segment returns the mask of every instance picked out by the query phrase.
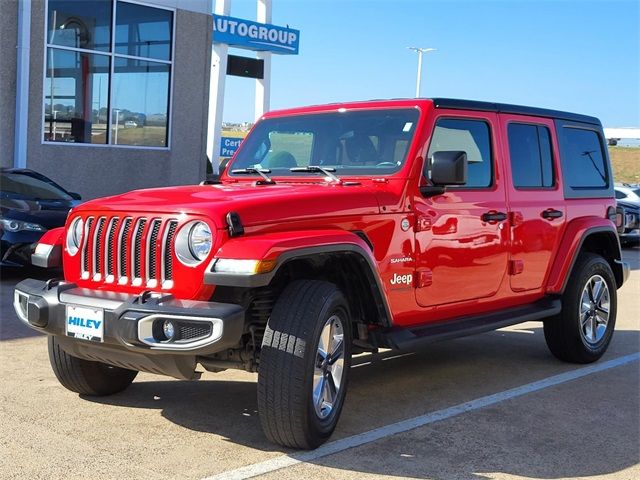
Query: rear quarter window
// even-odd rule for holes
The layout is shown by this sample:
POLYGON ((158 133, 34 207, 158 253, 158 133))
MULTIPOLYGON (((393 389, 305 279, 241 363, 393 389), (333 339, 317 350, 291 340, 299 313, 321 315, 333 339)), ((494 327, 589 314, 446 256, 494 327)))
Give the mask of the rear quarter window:
POLYGON ((605 198, 614 196, 609 160, 605 149, 602 135, 597 126, 556 120, 556 126, 560 144, 561 164, 565 198, 605 198))

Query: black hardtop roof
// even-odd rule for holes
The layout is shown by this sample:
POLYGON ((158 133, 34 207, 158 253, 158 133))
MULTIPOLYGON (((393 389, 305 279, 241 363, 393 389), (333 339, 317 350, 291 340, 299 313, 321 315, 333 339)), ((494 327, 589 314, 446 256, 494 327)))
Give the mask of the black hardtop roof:
POLYGON ((590 116, 568 112, 534 107, 479 101, 445 98, 432 98, 435 108, 458 109, 482 111, 487 111, 499 113, 507 113, 554 118, 602 126, 598 118, 590 116))

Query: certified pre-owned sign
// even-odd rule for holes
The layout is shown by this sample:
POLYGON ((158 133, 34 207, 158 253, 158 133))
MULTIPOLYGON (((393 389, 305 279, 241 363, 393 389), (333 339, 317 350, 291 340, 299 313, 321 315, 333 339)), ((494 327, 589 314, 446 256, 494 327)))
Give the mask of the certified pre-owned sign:
POLYGON ((217 43, 224 43, 235 47, 258 51, 268 51, 280 54, 298 54, 300 32, 294 29, 268 24, 259 23, 247 20, 226 16, 214 15, 213 41, 217 43))

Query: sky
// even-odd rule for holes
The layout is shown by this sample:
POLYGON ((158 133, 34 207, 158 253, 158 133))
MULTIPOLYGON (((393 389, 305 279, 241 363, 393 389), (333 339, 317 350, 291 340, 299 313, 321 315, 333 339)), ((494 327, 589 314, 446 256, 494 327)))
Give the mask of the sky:
MULTIPOLYGON (((438 51, 424 55, 421 96, 459 98, 521 104, 582 113, 599 117, 605 127, 640 127, 640 0, 480 1, 380 0, 273 0, 273 24, 300 29, 300 55, 274 55, 272 65, 271 109, 333 102, 415 96, 417 54, 408 50, 408 46, 431 47, 438 51)), ((231 122, 254 121, 254 80, 229 76, 226 80, 224 120, 231 122)), ((231 16, 256 20, 256 0, 231 0, 231 16)), ((230 53, 254 57, 251 51, 230 49, 230 53)))

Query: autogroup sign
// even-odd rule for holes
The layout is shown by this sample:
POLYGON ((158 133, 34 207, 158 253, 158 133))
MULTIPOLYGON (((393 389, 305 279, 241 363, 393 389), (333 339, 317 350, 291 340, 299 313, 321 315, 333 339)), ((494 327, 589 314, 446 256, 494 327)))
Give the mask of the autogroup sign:
POLYGON ((228 16, 222 16, 214 14, 213 42, 224 43, 235 47, 258 51, 268 51, 281 54, 298 54, 300 32, 294 29, 268 24, 260 23, 228 16))

